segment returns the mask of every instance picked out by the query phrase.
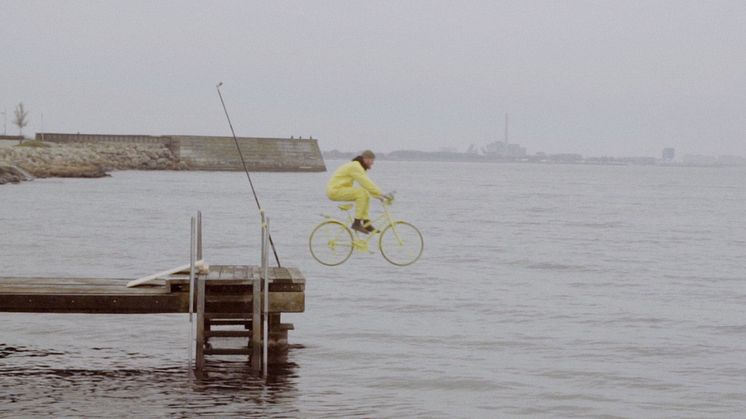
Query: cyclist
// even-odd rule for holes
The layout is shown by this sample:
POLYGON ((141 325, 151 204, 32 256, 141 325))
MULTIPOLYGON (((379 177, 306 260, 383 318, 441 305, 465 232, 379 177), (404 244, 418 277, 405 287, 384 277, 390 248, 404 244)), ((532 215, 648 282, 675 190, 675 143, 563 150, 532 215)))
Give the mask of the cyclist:
POLYGON ((378 186, 368 177, 366 172, 372 168, 375 160, 375 154, 370 150, 365 150, 351 161, 340 166, 333 174, 327 185, 326 192, 329 199, 334 201, 355 202, 355 218, 351 228, 364 234, 368 234, 376 231, 370 222, 369 215, 370 197, 390 199, 389 195, 384 195, 378 186), (353 186, 356 180, 359 187, 353 186))

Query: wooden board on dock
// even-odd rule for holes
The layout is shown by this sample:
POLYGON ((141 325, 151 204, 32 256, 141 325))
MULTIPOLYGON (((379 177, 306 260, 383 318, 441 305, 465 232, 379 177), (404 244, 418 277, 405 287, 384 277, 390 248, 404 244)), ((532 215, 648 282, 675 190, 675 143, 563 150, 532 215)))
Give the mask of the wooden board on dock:
MULTIPOLYGON (((192 269, 190 264, 186 264, 178 267, 153 274, 130 281, 126 285, 129 287, 134 287, 142 285, 167 276, 184 272, 188 272, 192 269)), ((203 260, 198 260, 195 264, 195 272, 200 273, 208 272, 208 267, 203 260)))

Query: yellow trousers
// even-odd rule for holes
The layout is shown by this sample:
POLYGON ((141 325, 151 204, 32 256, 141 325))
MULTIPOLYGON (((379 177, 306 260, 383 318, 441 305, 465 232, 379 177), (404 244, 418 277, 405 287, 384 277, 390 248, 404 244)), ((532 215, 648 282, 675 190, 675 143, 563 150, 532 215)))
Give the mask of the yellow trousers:
POLYGON ((360 187, 354 187, 350 188, 345 187, 341 188, 337 188, 328 190, 327 193, 328 198, 335 201, 355 202, 355 218, 363 220, 369 219, 370 193, 366 190, 360 187))

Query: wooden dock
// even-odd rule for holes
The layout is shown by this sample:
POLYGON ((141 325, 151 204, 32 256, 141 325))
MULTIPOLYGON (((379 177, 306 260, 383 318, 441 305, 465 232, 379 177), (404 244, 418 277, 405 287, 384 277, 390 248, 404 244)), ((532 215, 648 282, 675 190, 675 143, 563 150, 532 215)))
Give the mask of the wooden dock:
MULTIPOLYGON (((0 277, 0 312, 76 313, 121 314, 189 313, 189 273, 177 273, 130 289, 125 285, 131 279, 101 278, 0 277)), ((260 267, 245 265, 212 265, 207 274, 197 274, 197 279, 204 279, 208 293, 205 313, 218 312, 241 312, 252 313, 253 283, 260 276, 260 267), (222 296, 223 300, 210 296, 212 292, 222 296), (228 301, 230 292, 234 301, 228 301)), ((269 267, 269 311, 273 313, 292 312, 303 312, 305 307, 305 279, 298 269, 269 267)))
MULTIPOLYGON (((190 273, 174 273, 135 287, 127 288, 128 279, 97 278, 0 277, 0 312, 122 314, 189 313, 189 297, 193 295, 197 318, 196 361, 197 370, 203 369, 206 355, 252 355, 252 340, 262 339, 254 325, 254 285, 260 283, 261 267, 246 265, 212 265, 207 272, 195 274, 198 291, 190 294, 190 273), (219 346, 218 342, 235 342, 236 338, 245 338, 243 343, 231 347, 219 346)), ((268 267, 269 310, 266 317, 267 327, 268 363, 284 361, 288 347, 288 331, 294 329, 293 324, 281 322, 281 313, 299 313, 305 310, 305 279, 297 268, 268 267)))
POLYGON ((202 258, 202 221, 201 212, 191 219, 190 264, 136 279, 61 277, 0 277, 0 312, 120 314, 188 313, 191 324, 196 313, 196 327, 190 324, 190 333, 196 332, 196 338, 190 337, 190 345, 195 344, 195 370, 201 373, 205 366, 205 355, 248 355, 252 370, 266 376, 268 363, 283 361, 288 349, 287 331, 294 329, 293 325, 281 321, 281 313, 299 313, 305 310, 305 279, 297 268, 281 267, 268 267, 269 241, 269 220, 261 210, 261 266, 245 265, 206 265, 202 258), (233 342, 232 348, 213 344, 225 341, 233 342), (236 338, 244 340, 236 347, 236 338))

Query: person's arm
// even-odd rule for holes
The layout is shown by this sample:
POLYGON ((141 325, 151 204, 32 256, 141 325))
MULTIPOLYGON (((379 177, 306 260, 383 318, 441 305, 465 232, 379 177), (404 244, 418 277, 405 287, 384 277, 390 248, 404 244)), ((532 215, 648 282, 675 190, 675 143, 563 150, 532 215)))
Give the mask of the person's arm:
POLYGON ((380 189, 367 175, 364 169, 358 164, 356 164, 351 171, 351 176, 365 189, 369 192, 375 197, 382 195, 382 191, 380 189))

